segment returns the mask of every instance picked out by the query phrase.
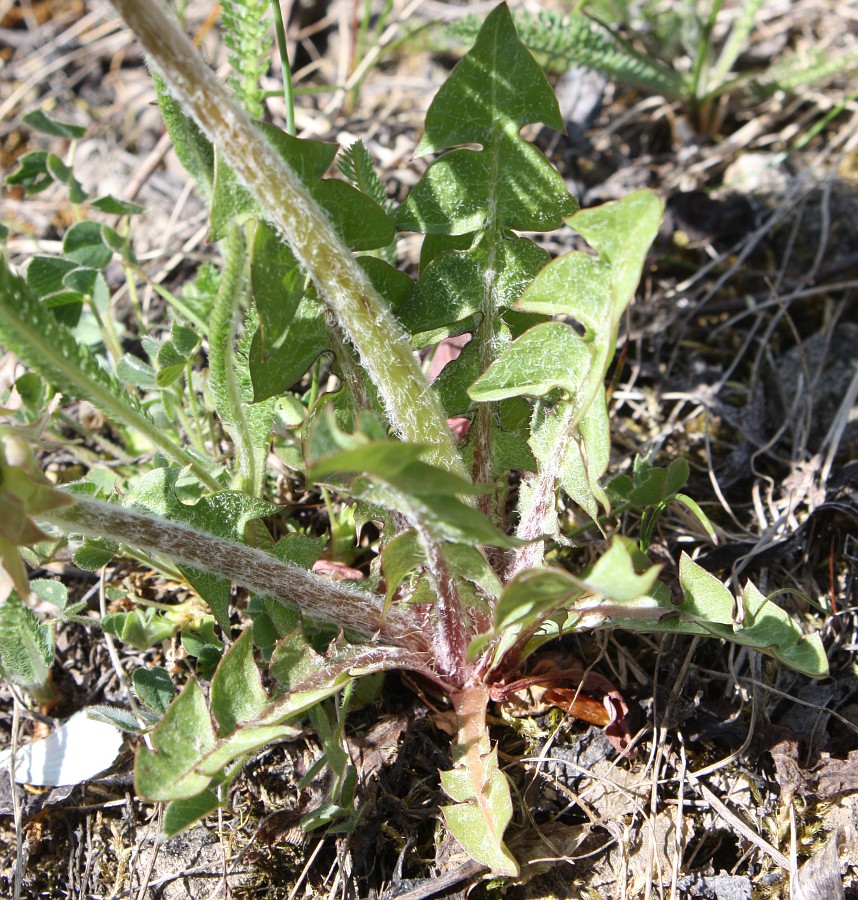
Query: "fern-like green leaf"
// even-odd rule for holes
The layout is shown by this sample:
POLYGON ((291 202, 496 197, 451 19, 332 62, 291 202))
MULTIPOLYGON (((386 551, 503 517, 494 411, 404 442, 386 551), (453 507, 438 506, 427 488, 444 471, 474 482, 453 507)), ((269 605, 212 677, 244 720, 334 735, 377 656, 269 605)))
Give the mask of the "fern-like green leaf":
POLYGON ((388 212, 392 212, 392 204, 388 198, 387 193, 375 169, 369 152, 361 140, 357 140, 342 152, 338 161, 338 167, 342 175, 359 190, 388 212))
POLYGON ((260 85, 260 79, 268 69, 267 55, 274 40, 267 34, 271 23, 268 17, 268 0, 222 0, 222 18, 224 42, 230 52, 229 61, 237 75, 229 77, 229 82, 252 117, 259 118, 263 110, 264 93, 260 85))
POLYGON ((23 362, 71 396, 86 400, 114 421, 136 430, 171 459, 182 466, 189 466, 197 477, 212 489, 219 489, 217 482, 201 463, 159 429, 140 405, 135 396, 128 393, 122 384, 101 366, 89 348, 77 342, 70 330, 57 321, 50 311, 40 304, 22 278, 13 273, 5 260, 0 260, 0 345, 17 355, 23 362))
MULTIPOLYGON (((564 71, 573 65, 590 68, 624 84, 661 94, 672 99, 681 99, 687 95, 687 84, 683 77, 659 61, 638 51, 609 28, 580 11, 566 15, 546 10, 536 13, 523 11, 516 14, 515 20, 522 42, 555 70, 564 71)), ((449 28, 451 35, 460 40, 466 40, 476 32, 478 19, 468 16, 449 28)))
POLYGON ((854 50, 833 55, 825 50, 802 56, 791 55, 784 58, 753 78, 754 84, 766 94, 779 90, 790 92, 802 87, 824 81, 841 72, 854 72, 858 67, 858 51, 854 50))

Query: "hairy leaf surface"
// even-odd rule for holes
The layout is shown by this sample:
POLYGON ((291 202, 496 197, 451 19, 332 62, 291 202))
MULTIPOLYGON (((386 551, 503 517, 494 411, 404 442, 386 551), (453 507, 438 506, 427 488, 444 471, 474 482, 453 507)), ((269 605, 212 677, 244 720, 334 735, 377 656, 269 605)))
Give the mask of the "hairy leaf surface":
MULTIPOLYGON (((178 497, 175 490, 180 473, 178 469, 159 469, 142 476, 126 499, 126 505, 138 506, 165 518, 185 522, 205 532, 241 543, 245 543, 245 528, 248 522, 271 514, 277 510, 273 505, 236 491, 224 491, 204 497, 193 505, 183 503, 178 497)), ((229 630, 229 601, 231 581, 211 572, 180 565, 182 571, 194 588, 209 605, 222 628, 229 630)))

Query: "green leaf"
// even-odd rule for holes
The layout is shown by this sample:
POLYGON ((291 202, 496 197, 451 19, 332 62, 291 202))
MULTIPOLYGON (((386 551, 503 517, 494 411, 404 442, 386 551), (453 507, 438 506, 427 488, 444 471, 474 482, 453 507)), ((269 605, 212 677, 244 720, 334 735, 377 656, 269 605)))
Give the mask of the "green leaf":
POLYGON ((166 341, 160 346, 156 360, 158 369, 156 377, 157 386, 166 387, 173 383, 183 375, 187 364, 187 358, 180 353, 172 341, 166 341))
POLYGON ((169 675, 165 669, 159 666, 155 666, 150 668, 142 667, 135 669, 133 675, 133 684, 135 693, 141 702, 154 712, 163 715, 167 710, 175 694, 175 688, 169 675))
POLYGON ((483 544, 496 547, 513 547, 520 546, 521 542, 513 536, 507 535, 495 526, 478 510, 451 497, 429 495, 417 497, 417 509, 432 533, 440 540, 473 545, 483 544))
POLYGON ((131 239, 129 234, 121 234, 111 227, 105 224, 101 224, 100 229, 103 242, 112 252, 118 255, 126 262, 133 266, 140 265, 131 245, 131 239))
POLYGON ((36 131, 48 135, 70 139, 77 139, 83 137, 86 132, 86 127, 60 121, 50 116, 42 109, 36 109, 24 115, 23 121, 36 131))
MULTIPOLYGON (((543 9, 537 12, 520 11, 516 13, 515 21, 523 42, 532 51, 548 61, 553 72, 564 72, 571 67, 579 66, 599 71, 611 79, 630 86, 661 94, 672 99, 686 99, 689 90, 683 77, 668 66, 650 55, 640 52, 596 19, 577 9, 568 14, 543 9)), ((448 30, 459 40, 472 39, 479 26, 479 20, 474 16, 469 16, 453 24, 448 30)))
POLYGON ((75 178, 71 167, 66 165, 56 154, 49 153, 46 159, 46 169, 55 180, 67 187, 70 203, 79 204, 86 200, 88 195, 79 181, 75 178))
POLYGON ((139 794, 150 799, 172 800, 195 796, 207 788, 212 777, 196 772, 196 765, 199 759, 212 751, 216 742, 215 732, 198 682, 192 678, 173 702, 151 736, 153 750, 142 744, 138 750, 135 768, 135 784, 139 794))
POLYGON ((42 600, 51 604, 61 611, 65 610, 68 602, 68 589, 62 582, 51 579, 34 579, 29 582, 30 590, 42 600))
POLYGON ((382 208, 386 208, 389 203, 386 191, 374 167, 372 158, 365 145, 361 140, 357 140, 343 151, 338 162, 338 167, 340 171, 356 188, 369 197, 382 208))
POLYGON ((18 161, 18 168, 6 177, 6 185, 23 187, 28 196, 42 192, 55 182, 47 167, 47 159, 48 155, 46 151, 35 151, 23 155, 18 161))
POLYGON ((242 723, 258 715, 268 702, 268 696, 263 687, 260 673, 253 658, 252 630, 247 629, 226 654, 217 669, 211 688, 211 709, 219 726, 219 734, 223 737, 229 735, 242 723))
POLYGON ((537 459, 546 470, 553 470, 557 481, 566 494, 586 512, 594 522, 598 522, 599 504, 608 509, 608 499, 600 485, 600 479, 607 467, 610 455, 610 431, 604 392, 602 390, 577 426, 577 439, 569 440, 569 435, 575 431, 574 408, 571 403, 564 404, 544 416, 538 416, 533 427, 530 444, 537 459))
POLYGON ((182 645, 189 655, 198 658, 202 655, 209 655, 212 651, 216 654, 215 665, 219 661, 223 650, 223 645, 215 632, 215 621, 212 616, 202 615, 186 625, 182 624, 182 645))
POLYGON ((539 150, 522 142, 520 148, 512 145, 508 135, 494 149, 495 161, 484 155, 487 151, 453 150, 431 165, 396 213, 396 224, 400 229, 435 234, 465 234, 485 228, 491 215, 497 215, 498 221, 511 228, 532 231, 552 231, 561 224, 562 215, 571 212, 573 207, 563 180, 547 162, 539 150), (497 175, 503 180, 504 193, 495 190, 497 175), (498 205, 493 208, 489 198, 493 198, 498 205))
POLYGON ((215 811, 222 804, 215 792, 208 789, 194 797, 180 800, 174 800, 167 805, 162 822, 162 832, 166 837, 170 837, 184 830, 197 821, 215 811))
POLYGON ((479 788, 474 787, 475 779, 471 771, 456 769, 441 773, 441 785, 455 803, 442 807, 445 823, 450 833, 473 859, 489 867, 494 875, 516 877, 519 873, 518 865, 500 838, 511 818, 513 810, 509 785, 497 763, 497 749, 493 750, 480 759, 478 774, 479 788))
POLYGON ((487 19, 472 50, 461 60, 434 99, 427 114, 425 133, 416 152, 422 154, 470 143, 481 143, 483 150, 456 150, 439 158, 428 169, 395 215, 397 228, 427 233, 462 234, 489 226, 530 230, 553 230, 575 207, 562 179, 540 152, 519 137, 522 126, 538 121, 562 131, 563 126, 556 99, 543 72, 518 39, 507 7, 501 4, 487 19))
MULTIPOLYGON (((592 616, 595 611, 608 610, 598 614, 600 621, 611 615, 620 615, 628 604, 630 617, 634 615, 642 598, 648 598, 656 583, 660 567, 651 565, 639 552, 634 541, 617 536, 612 541, 607 551, 582 578, 560 569, 545 567, 526 569, 518 573, 506 586, 496 606, 492 630, 476 638, 469 649, 469 657, 473 657, 490 639, 526 629, 534 629, 559 610, 568 609, 567 627, 581 624, 581 616, 592 616)), ((651 610, 652 601, 647 599, 643 602, 651 610)))
POLYGON ((632 299, 649 247, 657 232, 662 213, 662 203, 653 192, 641 191, 609 204, 576 213, 568 222, 600 253, 598 259, 576 250, 544 267, 517 302, 517 308, 534 313, 550 313, 577 320, 584 334, 564 322, 546 323, 531 329, 515 341, 470 388, 470 395, 477 399, 495 399, 520 395, 545 396, 557 387, 565 391, 565 397, 549 406, 537 407, 530 443, 539 466, 536 475, 525 482, 520 494, 520 533, 528 537, 557 528, 553 508, 544 510, 543 499, 557 482, 597 522, 599 506, 609 509, 608 498, 599 483, 609 461, 610 435, 604 380, 614 353, 620 318, 632 299))
POLYGON ((31 259, 27 268, 26 279, 27 285, 38 297, 43 298, 63 290, 65 276, 79 267, 76 262, 59 257, 36 256, 31 259))
POLYGON ((681 458, 673 460, 668 468, 655 467, 636 457, 633 480, 625 476, 619 476, 611 481, 607 491, 621 501, 634 507, 653 508, 677 496, 677 491, 686 483, 688 476, 688 462, 681 458))
POLYGON ((194 330, 177 322, 174 321, 171 330, 172 338, 172 342, 175 347, 177 352, 184 360, 199 347, 200 339, 194 330))
POLYGON ((621 536, 615 536, 608 549, 585 575, 583 580, 588 590, 606 599, 619 604, 633 601, 650 593, 654 589, 661 566, 647 566, 644 571, 639 573, 636 568, 635 559, 638 550, 635 542, 621 536))
POLYGON ((717 543, 717 535, 711 522, 698 504, 690 497, 683 493, 676 493, 673 499, 687 508, 700 523, 713 543, 717 543))
POLYGON ((516 877, 519 873, 519 866, 503 842, 503 834, 512 817, 513 809, 509 785, 498 764, 497 749, 492 748, 485 719, 489 693, 484 686, 466 689, 453 697, 458 723, 457 740, 454 748, 455 768, 441 773, 441 785, 454 803, 441 807, 448 830, 473 859, 489 867, 493 875, 516 877))
POLYGON ((267 223, 258 222, 251 253, 251 290, 259 319, 257 330, 252 340, 249 357, 249 370, 253 385, 254 403, 273 397, 290 389, 304 374, 319 355, 330 347, 329 332, 319 303, 305 295, 307 279, 289 247, 267 223))
POLYGON ((403 493, 418 497, 429 495, 448 496, 474 496, 484 492, 484 488, 476 486, 454 474, 430 465, 413 457, 428 450, 425 446, 402 444, 395 442, 371 443, 354 450, 347 450, 312 464, 308 469, 308 478, 318 481, 327 475, 339 472, 357 472, 376 476, 403 493))
POLYGON ((356 479, 343 491, 374 506, 399 511, 416 527, 425 527, 437 540, 470 543, 483 543, 492 546, 516 546, 519 542, 497 528, 479 511, 458 498, 486 493, 486 486, 474 485, 446 470, 430 465, 417 458, 428 450, 425 446, 388 441, 371 441, 359 434, 349 435, 339 430, 329 413, 316 419, 307 440, 308 478, 319 479, 335 473, 362 472, 364 477, 356 479), (337 452, 330 452, 343 446, 348 448, 337 452))
MULTIPOLYGON (((408 328, 419 335, 417 345, 427 345, 450 335, 470 332, 475 336, 457 361, 445 369, 434 388, 448 415, 471 414, 475 397, 466 390, 509 343, 511 332, 506 320, 523 289, 549 259, 543 250, 511 233, 511 229, 552 230, 577 207, 563 180, 538 150, 519 137, 523 125, 539 121, 562 128, 557 103, 546 77, 517 38, 508 9, 502 5, 489 15, 472 50, 459 63, 430 106, 419 152, 436 152, 467 143, 480 143, 481 149, 454 149, 434 161, 394 215, 398 228, 422 231, 431 237, 421 255, 422 277, 415 292, 399 312, 408 328)), ((504 435, 495 409, 480 409, 473 419, 467 450, 476 482, 493 482, 508 460, 531 462, 516 435, 504 435)), ((485 505, 498 524, 502 524, 503 499, 497 495, 485 505)), ((523 329, 522 321, 514 322, 515 335, 523 329)))
POLYGON ((516 626, 521 627, 530 625, 551 612, 572 602, 584 593, 585 587, 580 581, 562 570, 548 568, 540 569, 526 569, 517 574, 504 590, 495 610, 494 633, 499 634, 516 626))
POLYGON ((386 602, 390 602, 397 590, 408 576, 426 561, 425 551, 421 545, 414 530, 408 529, 387 542, 383 548, 381 558, 381 565, 386 585, 386 602))
POLYGON ((408 274, 395 268, 384 260, 370 255, 362 255, 357 258, 360 266, 369 277, 372 284, 395 313, 401 310, 407 299, 416 287, 408 274))
POLYGON ((264 222, 259 222, 256 226, 251 259, 251 290, 259 316, 259 328, 257 332, 262 362, 276 349, 275 334, 280 342, 291 323, 305 292, 306 278, 288 244, 279 237, 273 227, 264 222))
MULTIPOLYGON (((291 167, 312 196, 329 215, 331 221, 346 243, 354 250, 367 250, 385 246, 394 239, 393 223, 381 207, 367 196, 346 182, 322 177, 334 161, 338 148, 336 144, 294 137, 271 125, 261 124, 261 129, 272 146, 291 167)), ((214 191, 212 204, 210 240, 219 240, 225 233, 227 226, 238 224, 250 218, 264 218, 259 207, 220 156, 216 153, 214 191)))
POLYGON ((312 677, 324 668, 324 658, 314 650, 305 639, 300 627, 278 643, 269 665, 269 674, 283 691, 294 691, 298 686, 312 677))
POLYGON ((466 416, 473 412, 475 405, 469 394, 469 389, 481 373, 480 347, 477 341, 471 340, 462 350, 457 358, 447 364, 433 384, 447 416, 466 416))
POLYGON ((508 7, 502 3, 485 19, 473 47, 459 63, 438 92, 427 114, 425 133, 417 153, 437 152, 448 147, 484 140, 486 134, 492 134, 501 129, 517 133, 525 124, 541 122, 557 130, 563 130, 563 123, 555 96, 545 75, 518 38, 508 7))
POLYGON ((786 665, 813 677, 826 677, 829 673, 828 661, 819 633, 804 634, 794 619, 763 594, 748 581, 743 592, 743 605, 745 616, 739 634, 786 665))
MULTIPOLYGON (((254 391, 254 402, 283 394, 303 376, 320 354, 332 351, 332 341, 322 308, 287 244, 281 241, 267 224, 259 222, 254 242, 251 269, 252 290, 259 315, 259 326, 251 344, 249 364, 254 391)), ((360 257, 358 262, 393 309, 397 308, 413 287, 410 278, 380 260, 369 257, 360 257)))
POLYGON ((180 624, 174 617, 156 612, 152 607, 144 609, 113 613, 102 617, 101 624, 104 631, 117 637, 124 643, 129 644, 141 650, 146 650, 168 640, 179 630, 180 624))
POLYGON ((327 542, 324 536, 315 537, 301 533, 293 533, 282 536, 273 549, 274 555, 282 561, 310 570, 314 564, 324 552, 327 542))
MULTIPOLYGON (((292 691, 275 697, 259 710, 256 677, 250 687, 251 701, 230 698, 222 693, 216 702, 231 732, 216 731, 197 681, 192 679, 172 703, 151 736, 152 748, 140 746, 134 773, 137 789, 142 796, 155 800, 181 800, 197 796, 207 789, 212 779, 224 778, 224 767, 273 741, 300 734, 299 730, 283 722, 302 713, 320 701, 339 691, 355 677, 392 667, 412 668, 426 673, 425 661, 397 648, 384 647, 333 649, 324 658, 314 653, 298 633, 279 645, 272 662, 272 677, 292 691), (258 710, 251 718, 236 722, 236 716, 246 701, 245 710, 258 710)), ((249 673, 247 654, 253 650, 249 638, 244 638, 235 658, 225 657, 220 666, 231 670, 221 689, 241 690, 239 672, 249 673)))
POLYGON ((449 251, 436 256, 426 268, 414 293, 398 313, 399 318, 412 333, 425 332, 465 320, 482 309, 486 269, 491 265, 494 277, 495 303, 508 307, 512 306, 536 274, 550 259, 548 253, 531 241, 519 238, 504 238, 493 247, 489 261, 489 247, 482 243, 467 251, 449 251))
POLYGON ((297 138, 267 124, 263 129, 268 139, 293 169, 313 197, 328 214, 345 241, 354 250, 368 250, 385 246, 393 240, 394 234, 393 223, 381 207, 367 196, 345 182, 322 177, 332 164, 338 149, 336 144, 297 138))
POLYGON ((573 394, 591 369, 591 355, 586 344, 572 327, 560 322, 550 322, 538 325, 523 334, 476 381, 469 390, 470 397, 479 402, 495 401, 515 396, 543 396, 558 386, 573 394))
POLYGON ((72 260, 80 265, 97 269, 104 269, 112 259, 113 251, 103 242, 101 226, 97 222, 89 221, 84 221, 75 224, 65 232, 63 243, 63 253, 65 257, 72 260))
POLYGON ((285 332, 278 334, 263 358, 261 345, 256 345, 256 337, 251 349, 250 368, 254 390, 254 402, 258 402, 284 393, 294 387, 321 354, 330 350, 330 336, 321 305, 313 298, 305 297, 301 302, 291 323, 285 332))
MULTIPOLYGON (((250 367, 255 402, 284 393, 300 379, 321 353, 332 350, 332 342, 322 308, 287 243, 266 222, 258 222, 252 249, 251 283, 254 300, 259 316, 259 326, 251 344, 250 367)), ((320 177, 333 159, 336 146, 319 142, 297 142, 288 136, 279 135, 275 140, 287 142, 280 148, 295 166, 298 174, 307 180, 308 189, 339 225, 346 240, 353 249, 370 249, 392 241, 392 223, 378 206, 345 183, 320 177)), ((413 287, 409 277, 377 259, 366 257, 359 260, 376 288, 395 310, 413 287)))
POLYGON ((819 633, 805 634, 793 618, 750 583, 745 586, 741 603, 737 602, 730 590, 717 578, 683 554, 680 561, 679 572, 684 595, 681 604, 672 604, 670 593, 663 585, 656 585, 651 593, 625 615, 622 609, 612 611, 609 624, 638 631, 684 633, 717 637, 764 652, 786 665, 812 677, 825 677, 828 673, 828 663, 819 633))
POLYGON ((86 713, 87 717, 95 721, 103 722, 113 726, 121 731, 131 734, 140 734, 143 730, 134 715, 128 710, 103 704, 87 707, 86 713))
POLYGON ((73 560, 76 566, 86 571, 97 571, 112 560, 118 551, 118 547, 106 541, 85 540, 75 551, 73 555, 73 560))
POLYGON ((214 174, 212 191, 208 240, 213 243, 222 240, 232 225, 241 225, 249 219, 259 217, 259 208, 251 195, 238 179, 218 148, 214 150, 214 174))
POLYGON ((132 354, 126 354, 116 363, 115 370, 116 377, 124 383, 143 388, 156 388, 158 383, 155 369, 150 365, 132 354))
POLYGON ((102 212, 115 215, 138 215, 146 212, 146 207, 140 205, 129 201, 123 200, 112 195, 108 194, 91 201, 90 205, 102 212))
POLYGON ((170 92, 162 78, 153 71, 153 81, 156 92, 157 101, 175 152, 184 168, 194 179, 203 198, 209 200, 211 196, 214 177, 214 154, 211 144, 196 124, 170 92))
POLYGON ((828 79, 840 72, 855 71, 858 66, 858 52, 852 49, 839 53, 833 53, 817 47, 813 52, 802 54, 793 53, 784 55, 782 59, 775 62, 754 78, 754 83, 766 93, 772 93, 778 90, 792 92, 799 88, 828 79))
POLYGON ((301 614, 296 608, 288 606, 282 601, 274 597, 253 595, 248 606, 248 612, 252 619, 253 640, 265 659, 270 659, 277 643, 300 626, 301 614))
POLYGON ((0 662, 6 678, 27 688, 38 688, 44 686, 47 682, 54 655, 53 631, 49 625, 42 625, 28 607, 13 592, 0 607, 0 662))

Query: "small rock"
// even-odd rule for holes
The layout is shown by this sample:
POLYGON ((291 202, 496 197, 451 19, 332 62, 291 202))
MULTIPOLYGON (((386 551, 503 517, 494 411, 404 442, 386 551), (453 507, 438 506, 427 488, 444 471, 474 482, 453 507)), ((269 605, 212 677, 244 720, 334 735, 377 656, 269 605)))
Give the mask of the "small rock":
POLYGON ((770 195, 779 197, 786 193, 791 177, 782 164, 780 154, 764 152, 747 152, 740 155, 724 172, 722 186, 725 191, 747 195, 752 194, 770 195))
POLYGON ((681 877, 678 881, 678 886, 683 896, 691 898, 703 898, 703 900, 750 900, 752 893, 752 887, 750 879, 744 876, 736 876, 723 873, 716 875, 702 875, 681 877))

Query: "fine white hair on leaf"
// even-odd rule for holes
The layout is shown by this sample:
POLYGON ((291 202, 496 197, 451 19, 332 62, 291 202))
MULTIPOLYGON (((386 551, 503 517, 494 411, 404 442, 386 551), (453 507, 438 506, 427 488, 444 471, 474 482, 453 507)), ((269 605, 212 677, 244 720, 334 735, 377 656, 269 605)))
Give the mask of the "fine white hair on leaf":
POLYGON ((413 610, 395 606, 385 610, 381 598, 348 586, 333 583, 301 568, 281 561, 264 551, 201 531, 185 523, 165 519, 151 513, 74 494, 75 504, 40 514, 39 520, 60 526, 66 532, 90 537, 105 538, 150 553, 164 555, 177 563, 224 577, 258 594, 273 596, 300 610, 310 618, 330 622, 368 637, 379 637, 389 643, 418 648, 425 647, 420 618, 413 610))
POLYGON ((288 242, 359 353, 360 360, 377 387, 392 426, 402 439, 431 445, 428 461, 467 478, 466 470, 452 440, 440 402, 428 384, 401 327, 333 227, 326 214, 310 196, 290 166, 286 164, 196 52, 188 38, 157 3, 140 3, 135 0, 113 0, 114 5, 141 42, 177 100, 225 156, 239 179, 263 207, 266 216, 288 242))

